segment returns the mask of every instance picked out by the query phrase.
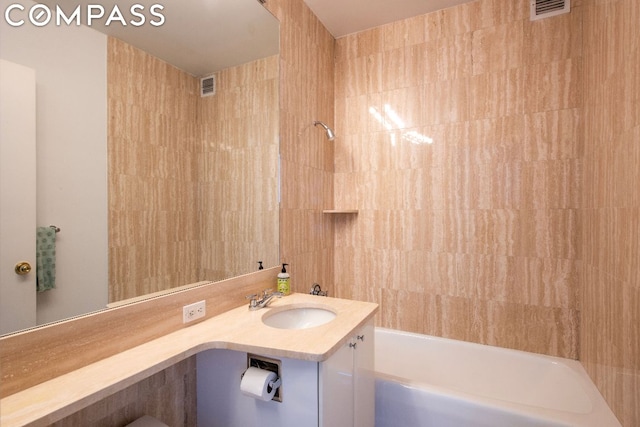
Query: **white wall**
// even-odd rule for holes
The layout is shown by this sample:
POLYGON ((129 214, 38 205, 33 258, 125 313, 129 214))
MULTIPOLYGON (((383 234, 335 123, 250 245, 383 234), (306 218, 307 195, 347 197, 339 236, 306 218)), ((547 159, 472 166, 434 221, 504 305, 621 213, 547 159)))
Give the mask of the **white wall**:
POLYGON ((44 323, 104 308, 107 302, 108 265, 107 218, 107 125, 106 36, 87 27, 58 27, 51 25, 39 28, 26 24, 20 27, 11 27, 1 18, 0 27, 0 57, 36 69, 37 138, 37 225, 56 225, 62 229, 57 238, 56 289, 38 294, 38 324, 44 323))

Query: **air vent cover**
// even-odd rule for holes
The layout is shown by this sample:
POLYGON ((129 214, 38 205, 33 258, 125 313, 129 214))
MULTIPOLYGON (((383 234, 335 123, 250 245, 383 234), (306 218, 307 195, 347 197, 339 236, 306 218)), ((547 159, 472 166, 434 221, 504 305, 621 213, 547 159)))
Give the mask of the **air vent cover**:
POLYGON ((201 97, 211 96, 215 94, 216 90, 216 85, 215 74, 210 76, 204 77, 201 78, 201 83, 200 87, 201 91, 201 97))
POLYGON ((531 0, 531 12, 530 19, 535 20, 570 12, 570 0, 531 0))

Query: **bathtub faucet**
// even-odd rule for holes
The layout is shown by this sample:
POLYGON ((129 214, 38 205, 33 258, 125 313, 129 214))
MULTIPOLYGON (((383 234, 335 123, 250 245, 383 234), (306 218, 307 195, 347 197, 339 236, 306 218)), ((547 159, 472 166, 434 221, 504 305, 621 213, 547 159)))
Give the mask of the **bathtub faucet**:
POLYGON ((251 294, 245 298, 250 300, 249 305, 249 310, 257 310, 268 306, 274 297, 280 298, 284 295, 280 292, 271 292, 271 294, 269 290, 264 290, 263 294, 261 299, 258 299, 258 294, 251 294))

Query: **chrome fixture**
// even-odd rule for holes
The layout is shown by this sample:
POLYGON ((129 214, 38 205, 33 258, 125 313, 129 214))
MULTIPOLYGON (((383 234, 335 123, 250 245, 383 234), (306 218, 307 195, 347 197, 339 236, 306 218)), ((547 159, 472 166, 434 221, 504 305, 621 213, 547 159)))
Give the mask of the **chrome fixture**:
POLYGON ((314 126, 320 125, 321 126, 324 128, 327 134, 327 137, 329 141, 333 141, 335 138, 335 134, 333 130, 324 123, 320 121, 314 121, 314 126))
POLYGON ((318 283, 314 283, 310 291, 310 294, 313 295, 324 296, 328 296, 328 291, 323 291, 322 292, 321 287, 318 283))
POLYGON ((249 310, 257 310, 268 306, 268 305, 272 300, 275 297, 279 298, 283 296, 283 293, 279 292, 275 292, 269 293, 269 290, 264 290, 263 294, 261 299, 257 299, 259 294, 251 294, 245 298, 250 300, 249 305, 249 310))

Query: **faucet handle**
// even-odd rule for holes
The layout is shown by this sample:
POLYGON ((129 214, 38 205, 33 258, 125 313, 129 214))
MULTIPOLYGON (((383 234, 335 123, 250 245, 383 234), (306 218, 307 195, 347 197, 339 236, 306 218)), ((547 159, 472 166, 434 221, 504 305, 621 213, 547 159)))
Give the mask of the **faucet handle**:
POLYGON ((282 294, 276 290, 275 292, 272 288, 263 290, 263 295, 261 295, 265 298, 271 295, 275 295, 282 294))
POLYGON ((258 306, 258 302, 257 300, 258 294, 252 294, 247 296, 244 298, 250 300, 249 304, 249 308, 252 309, 258 306))
POLYGON ((322 292, 321 287, 318 283, 314 283, 311 289, 310 294, 314 295, 323 296, 328 296, 328 291, 323 291, 322 292))

